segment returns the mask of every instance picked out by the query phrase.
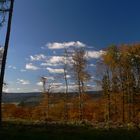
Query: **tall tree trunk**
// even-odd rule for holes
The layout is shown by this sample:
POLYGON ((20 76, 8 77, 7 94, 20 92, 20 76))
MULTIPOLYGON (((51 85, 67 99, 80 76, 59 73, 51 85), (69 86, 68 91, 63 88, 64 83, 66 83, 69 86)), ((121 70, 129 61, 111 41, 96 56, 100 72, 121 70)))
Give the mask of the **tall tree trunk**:
POLYGON ((79 120, 81 121, 83 118, 82 105, 82 96, 81 87, 81 83, 82 82, 78 81, 79 91, 79 120))
POLYGON ((64 120, 67 121, 68 119, 68 104, 67 106, 68 102, 68 85, 67 72, 68 68, 67 67, 67 63, 68 53, 66 48, 65 47, 65 51, 64 62, 64 75, 65 87, 65 91, 64 104, 64 120))
POLYGON ((82 91, 82 95, 81 93, 82 99, 81 98, 82 106, 82 119, 85 119, 84 112, 84 102, 85 104, 84 98, 85 90, 85 86, 83 81, 81 81, 82 91))
POLYGON ((122 91, 122 95, 123 93, 122 98, 122 121, 124 124, 125 120, 125 94, 123 89, 122 91))
POLYGON ((109 71, 107 69, 107 73, 108 87, 108 91, 107 95, 108 105, 108 124, 110 122, 111 116, 111 100, 110 95, 111 97, 110 92, 111 94, 110 90, 111 84, 110 85, 110 80, 109 71))
POLYGON ((13 12, 14 0, 11 0, 10 7, 9 15, 8 20, 7 30, 5 42, 4 51, 3 56, 1 69, 0 80, 0 126, 2 126, 2 98, 3 84, 5 71, 6 61, 8 49, 10 37, 11 28, 12 16, 13 12))
POLYGON ((67 77, 66 66, 64 69, 64 73, 65 87, 65 91, 64 104, 64 120, 67 121, 68 119, 68 108, 67 104, 68 100, 68 82, 67 77))
POLYGON ((121 88, 120 92, 122 93, 122 107, 121 105, 122 109, 122 121, 124 124, 125 120, 125 92, 124 79, 123 80, 124 77, 122 73, 123 73, 121 68, 119 68, 119 74, 120 78, 121 88))
POLYGON ((50 106, 50 96, 48 91, 47 93, 47 119, 49 119, 50 106))
POLYGON ((110 121, 111 117, 111 103, 110 98, 110 94, 109 92, 107 96, 108 104, 108 123, 110 121))

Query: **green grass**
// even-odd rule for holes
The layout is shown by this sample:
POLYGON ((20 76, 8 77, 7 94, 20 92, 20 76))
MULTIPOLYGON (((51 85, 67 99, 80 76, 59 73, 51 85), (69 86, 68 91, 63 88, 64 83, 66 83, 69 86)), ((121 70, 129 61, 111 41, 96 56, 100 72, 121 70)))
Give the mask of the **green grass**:
POLYGON ((41 125, 43 126, 35 125, 22 125, 18 124, 18 125, 9 124, 4 126, 0 130, 0 139, 9 140, 43 140, 41 139, 50 140, 140 140, 140 131, 138 130, 133 130, 119 129, 115 130, 115 129, 112 130, 94 129, 91 127, 75 126, 57 125, 41 125))

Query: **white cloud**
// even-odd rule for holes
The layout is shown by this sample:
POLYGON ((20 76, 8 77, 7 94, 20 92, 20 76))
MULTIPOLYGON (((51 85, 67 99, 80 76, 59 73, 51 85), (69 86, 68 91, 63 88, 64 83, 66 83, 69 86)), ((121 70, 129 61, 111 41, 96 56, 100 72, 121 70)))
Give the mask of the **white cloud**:
POLYGON ((64 57, 62 56, 52 56, 47 59, 45 59, 47 60, 39 65, 43 66, 56 66, 61 65, 64 61, 64 57))
POLYGON ((34 92, 40 92, 40 90, 38 89, 33 89, 34 92))
POLYGON ((72 47, 83 47, 87 46, 83 43, 79 41, 74 42, 76 41, 72 41, 70 42, 66 42, 60 43, 56 42, 52 43, 47 43, 46 46, 50 49, 62 49, 72 47))
POLYGON ((89 64, 89 66, 93 67, 97 66, 94 64, 89 64))
POLYGON ((54 69, 49 67, 45 68, 51 73, 64 73, 64 69, 54 69))
POLYGON ((70 75, 66 75, 66 78, 71 78, 71 76, 70 75))
MULTIPOLYGON (((60 83, 56 82, 58 83, 52 83, 51 87, 54 88, 56 88, 64 84, 60 83)), ((35 84, 38 86, 43 86, 43 83, 40 81, 35 84)), ((47 76, 47 78, 48 78, 48 77, 47 76)))
POLYGON ((4 92, 9 93, 16 92, 20 92, 18 91, 22 89, 20 88, 7 88, 3 90, 4 92))
POLYGON ((33 65, 32 63, 27 63, 29 64, 26 64, 25 68, 29 70, 38 70, 40 68, 38 67, 33 65))
POLYGON ((30 59, 32 61, 40 61, 46 59, 46 56, 43 54, 37 54, 33 56, 31 54, 30 59))
POLYGON ((24 69, 19 70, 22 72, 26 72, 26 70, 24 69))
POLYGON ((46 75, 45 79, 46 77, 46 80, 54 80, 54 77, 50 77, 52 76, 48 77, 46 75))
POLYGON ((15 69, 13 70, 17 69, 15 66, 9 65, 8 68, 11 69, 15 69))
POLYGON ((5 93, 9 92, 9 88, 6 88, 2 90, 4 91, 2 92, 7 92, 5 93))
POLYGON ((47 62, 39 64, 42 66, 58 66, 56 64, 52 64, 47 62))
POLYGON ((18 91, 22 89, 18 88, 16 90, 18 91))
POLYGON ((49 59, 49 63, 54 64, 55 64, 58 63, 56 64, 64 62, 64 57, 62 56, 53 56, 49 59))
POLYGON ((59 64, 59 66, 63 64, 61 63, 51 63, 48 61, 49 62, 41 63, 40 65, 45 67, 46 66, 58 66, 59 64))
POLYGON ((52 86, 57 87, 62 86, 60 85, 64 85, 61 83, 56 82, 58 83, 53 83, 52 86))
POLYGON ((27 80, 19 79, 17 79, 17 83, 20 84, 25 85, 29 85, 31 83, 27 80))
MULTIPOLYGON (((47 59, 45 59, 47 60, 39 65, 43 66, 58 66, 59 64, 59 66, 64 64, 65 60, 65 57, 63 56, 52 56, 47 59)), ((65 63, 70 64, 72 61, 72 57, 67 57, 66 60, 67 62, 65 63)))
MULTIPOLYGON (((56 87, 55 85, 52 90, 54 91, 52 92, 65 92, 65 87, 66 89, 65 84, 60 83, 56 83, 56 87)), ((69 91, 73 91, 77 90, 78 86, 79 85, 72 84, 74 85, 68 85, 68 89, 69 91)))
POLYGON ((36 85, 41 86, 43 86, 43 84, 40 80, 40 82, 37 82, 36 85))
POLYGON ((105 52, 102 50, 98 50, 100 51, 87 51, 86 55, 88 59, 89 58, 93 58, 97 59, 101 57, 105 52))

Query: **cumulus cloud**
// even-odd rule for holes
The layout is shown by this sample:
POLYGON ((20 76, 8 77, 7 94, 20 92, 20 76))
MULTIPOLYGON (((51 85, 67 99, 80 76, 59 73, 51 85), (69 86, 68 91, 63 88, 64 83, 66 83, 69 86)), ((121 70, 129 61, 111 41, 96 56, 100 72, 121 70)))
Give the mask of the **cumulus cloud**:
POLYGON ((70 42, 66 42, 60 43, 56 42, 52 43, 47 43, 46 46, 50 49, 62 49, 72 47, 83 47, 87 46, 83 43, 79 41, 74 42, 76 41, 72 41, 70 42))
POLYGON ((44 62, 39 65, 44 66, 57 66, 57 64, 52 64, 48 62, 44 62))
POLYGON ((50 63, 48 59, 48 62, 41 63, 40 65, 45 67, 46 66, 58 66, 59 64, 59 66, 63 64, 61 63, 56 63, 58 62, 54 63, 50 63))
POLYGON ((29 85, 31 83, 27 80, 21 79, 17 79, 17 83, 20 84, 25 85, 29 85))
POLYGON ((101 57, 105 52, 102 50, 98 50, 100 51, 87 51, 86 55, 88 59, 89 58, 93 58, 97 59, 101 57))
POLYGON ((54 69, 49 67, 45 68, 51 73, 64 73, 64 69, 54 69))
MULTIPOLYGON (((43 66, 54 66, 63 65, 64 64, 65 58, 64 56, 52 56, 47 59, 45 59, 47 60, 39 65, 43 66)), ((72 61, 72 57, 67 57, 66 60, 67 62, 65 63, 70 64, 72 61)))
POLYGON ((62 56, 52 56, 49 61, 49 62, 53 64, 60 63, 64 61, 64 57, 62 56))
POLYGON ((30 59, 32 61, 40 61, 46 59, 46 56, 43 54, 37 54, 33 56, 31 54, 30 59))
POLYGON ((36 66, 35 66, 31 63, 27 63, 29 64, 26 64, 25 68, 28 70, 38 70, 40 68, 36 66))

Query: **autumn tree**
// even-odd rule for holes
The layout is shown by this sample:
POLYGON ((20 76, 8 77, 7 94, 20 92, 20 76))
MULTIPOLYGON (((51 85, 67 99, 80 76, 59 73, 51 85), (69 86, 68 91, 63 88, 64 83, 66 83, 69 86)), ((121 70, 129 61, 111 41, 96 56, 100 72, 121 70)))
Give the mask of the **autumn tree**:
POLYGON ((43 93, 46 93, 46 86, 47 78, 42 76, 40 80, 41 80, 43 88, 43 93))
POLYGON ((52 85, 53 84, 48 82, 48 78, 44 76, 42 76, 41 79, 42 84, 43 88, 43 98, 41 102, 42 109, 43 107, 44 109, 44 113, 46 114, 47 120, 49 118, 49 114, 50 104, 50 94, 52 86, 52 85))
POLYGON ((78 85, 79 102, 79 120, 82 120, 83 118, 83 107, 84 103, 83 96, 85 92, 86 87, 85 82, 87 82, 88 81, 90 77, 88 72, 86 68, 87 68, 86 52, 84 48, 75 48, 74 51, 72 58, 73 64, 74 76, 76 81, 76 85, 78 85))
POLYGON ((109 108, 107 109, 110 110, 110 117, 109 117, 111 120, 111 116, 115 111, 115 116, 119 115, 118 114, 119 109, 118 107, 121 102, 122 102, 121 111, 122 109, 122 122, 128 121, 127 122, 133 121, 133 120, 135 116, 135 104, 134 106, 136 92, 137 93, 139 93, 139 79, 140 53, 140 47, 137 43, 136 45, 129 45, 113 46, 109 47, 103 55, 101 60, 104 67, 102 74, 102 85, 103 93, 107 95, 108 102, 109 104, 110 101, 110 105, 108 104, 109 108), (117 97, 118 98, 122 96, 122 100, 118 103, 117 97), (109 109, 110 108, 115 108, 113 109, 109 109), (112 97, 114 96, 115 98, 112 97))
POLYGON ((68 51, 66 47, 64 50, 64 63, 63 64, 64 68, 63 66, 64 70, 64 75, 65 87, 65 91, 64 104, 64 120, 67 121, 68 119, 68 105, 67 107, 68 101, 68 65, 69 67, 68 61, 68 56, 69 58, 68 54, 68 51))

